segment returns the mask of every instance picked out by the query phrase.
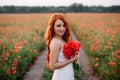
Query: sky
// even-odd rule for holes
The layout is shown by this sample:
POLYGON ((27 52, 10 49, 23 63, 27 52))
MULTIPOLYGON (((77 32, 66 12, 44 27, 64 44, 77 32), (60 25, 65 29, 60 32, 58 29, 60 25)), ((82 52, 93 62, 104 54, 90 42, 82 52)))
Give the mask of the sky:
POLYGON ((109 6, 116 5, 120 5, 120 0, 0 0, 0 6, 12 6, 10 5, 19 6, 68 6, 74 3, 80 3, 85 6, 109 6))

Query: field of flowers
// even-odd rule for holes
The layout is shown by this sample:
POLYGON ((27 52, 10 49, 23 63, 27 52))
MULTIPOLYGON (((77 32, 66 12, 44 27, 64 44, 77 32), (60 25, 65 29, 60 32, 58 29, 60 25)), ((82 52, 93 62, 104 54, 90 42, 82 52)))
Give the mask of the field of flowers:
POLYGON ((103 14, 105 13, 96 14, 98 13, 75 13, 77 14, 71 13, 72 14, 68 13, 67 16, 71 25, 71 27, 74 31, 79 39, 82 43, 84 48, 90 57, 92 62, 93 66, 99 75, 105 80, 119 80, 120 78, 120 14, 115 14, 109 13, 103 14))
MULTIPOLYGON (((45 43, 43 39, 44 33, 45 32, 48 20, 51 14, 52 13, 48 14, 42 13, 44 14, 0 14, 0 64, 0 80, 21 80, 22 76, 31 65, 34 64, 35 58, 39 55, 39 51, 43 49, 45 47, 45 43)), ((99 75, 106 80, 119 80, 120 78, 120 67, 119 69, 120 63, 120 14, 104 13, 96 14, 98 13, 66 13, 65 15, 68 19, 71 27, 74 31, 79 39, 81 41, 84 48, 90 57, 92 62, 93 66, 99 75)), ((51 78, 52 74, 51 75, 52 72, 48 70, 48 72, 46 69, 44 77, 48 77, 47 80, 51 78)))
POLYGON ((48 18, 49 16, 45 14, 0 14, 0 49, 0 80, 19 80, 23 79, 21 78, 22 76, 34 62, 36 58, 39 54, 39 51, 43 49, 45 47, 45 43, 43 39, 45 29, 46 29, 48 18))

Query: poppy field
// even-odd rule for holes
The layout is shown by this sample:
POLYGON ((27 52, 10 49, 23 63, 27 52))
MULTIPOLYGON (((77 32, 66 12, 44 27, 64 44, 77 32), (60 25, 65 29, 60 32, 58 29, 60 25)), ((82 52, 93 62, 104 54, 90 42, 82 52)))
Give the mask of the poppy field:
MULTIPOLYGON (((32 13, 28 14, 0 14, 0 65, 0 80, 21 80, 21 78, 26 71, 27 71, 29 67, 33 65, 35 60, 40 53, 39 52, 45 47, 44 34, 44 33, 46 29, 49 18, 50 17, 52 13, 32 13)), ((66 13, 65 15, 68 19, 71 28, 75 33, 78 38, 82 44, 83 47, 91 59, 92 65, 97 73, 98 74, 105 80, 119 80, 120 78, 120 67, 119 69, 120 63, 120 14, 118 13, 66 13)), ((48 76, 51 77, 51 73, 47 73, 48 76)))
POLYGON ((39 54, 40 50, 43 50, 44 46, 45 48, 45 43, 43 37, 44 37, 44 33, 43 31, 45 30, 47 23, 44 19, 47 20, 47 16, 46 18, 44 14, 0 14, 0 48, 0 80, 21 80, 23 75, 28 69, 32 65, 39 54))
POLYGON ((119 69, 120 63, 120 14, 115 13, 117 14, 108 13, 104 14, 105 13, 96 14, 98 13, 78 13, 76 14, 72 13, 67 15, 70 21, 71 27, 76 34, 80 41, 81 41, 86 52, 90 57, 91 59, 92 65, 97 73, 105 80, 119 80, 120 78, 120 67, 119 69))

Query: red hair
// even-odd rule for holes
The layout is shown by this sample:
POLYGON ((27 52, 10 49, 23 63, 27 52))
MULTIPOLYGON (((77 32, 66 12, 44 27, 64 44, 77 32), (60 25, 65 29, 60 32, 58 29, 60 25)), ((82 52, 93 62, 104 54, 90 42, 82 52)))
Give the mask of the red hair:
POLYGON ((69 42, 68 41, 70 37, 70 28, 67 20, 63 14, 61 13, 54 13, 50 18, 48 22, 48 24, 47 29, 45 35, 45 39, 47 42, 48 51, 47 56, 47 67, 49 67, 50 54, 50 50, 49 45, 52 39, 55 35, 54 28, 54 24, 57 19, 59 19, 63 21, 66 28, 66 32, 65 33, 62 37, 62 38, 65 42, 69 42))

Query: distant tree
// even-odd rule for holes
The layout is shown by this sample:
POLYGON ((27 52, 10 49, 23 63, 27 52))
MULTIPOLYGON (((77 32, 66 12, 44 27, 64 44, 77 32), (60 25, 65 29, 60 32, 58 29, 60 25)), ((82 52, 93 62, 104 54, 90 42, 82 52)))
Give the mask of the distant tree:
POLYGON ((112 6, 108 7, 98 6, 84 6, 81 4, 74 3, 69 6, 61 6, 57 7, 53 6, 38 6, 34 7, 20 6, 6 6, 0 7, 0 13, 34 13, 32 12, 37 13, 42 13, 47 12, 45 13, 54 12, 64 12, 62 13, 71 12, 100 12, 98 13, 105 12, 120 13, 120 6, 112 6))

